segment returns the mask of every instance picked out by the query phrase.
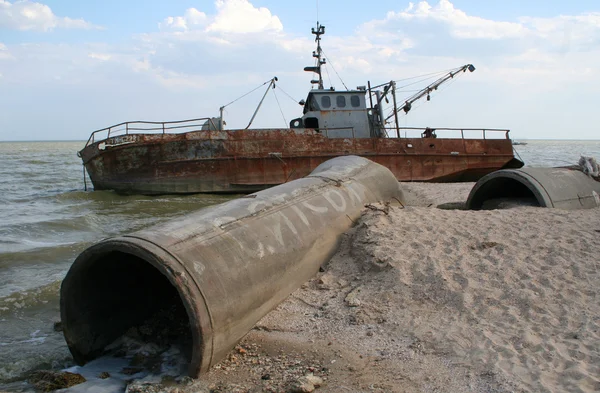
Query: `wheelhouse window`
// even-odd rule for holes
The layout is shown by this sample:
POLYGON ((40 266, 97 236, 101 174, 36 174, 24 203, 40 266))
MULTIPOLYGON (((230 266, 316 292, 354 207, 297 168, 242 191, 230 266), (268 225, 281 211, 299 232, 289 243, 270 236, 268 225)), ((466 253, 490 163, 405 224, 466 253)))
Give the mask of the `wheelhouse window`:
POLYGON ((346 107, 346 97, 344 96, 338 95, 336 98, 336 104, 338 108, 342 108, 346 107))
POLYGON ((307 96, 307 101, 304 106, 303 113, 305 114, 310 111, 319 111, 320 109, 318 102, 318 99, 313 94, 309 94, 308 98, 307 96))
POLYGON ((321 101, 321 106, 324 108, 330 108, 331 106, 331 100, 329 96, 322 96, 321 101))
POLYGON ((360 106, 360 97, 358 95, 354 95, 352 96, 351 97, 351 106, 356 108, 360 106))

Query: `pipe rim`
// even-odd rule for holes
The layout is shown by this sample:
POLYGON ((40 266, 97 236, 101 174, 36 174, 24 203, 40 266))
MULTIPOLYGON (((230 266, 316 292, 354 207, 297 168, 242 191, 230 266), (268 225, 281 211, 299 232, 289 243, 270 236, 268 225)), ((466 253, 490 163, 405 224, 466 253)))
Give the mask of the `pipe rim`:
POLYGON ((61 285, 60 294, 60 312, 64 335, 70 351, 77 363, 84 364, 93 359, 81 353, 70 338, 69 329, 69 317, 67 303, 72 280, 76 280, 81 270, 103 258, 110 253, 119 252, 137 257, 148 263, 166 277, 178 292, 180 300, 185 308, 192 336, 193 345, 188 374, 193 377, 209 369, 212 361, 212 322, 204 296, 193 279, 190 282, 190 277, 184 265, 174 256, 155 244, 144 239, 132 237, 120 237, 104 240, 88 248, 77 257, 68 272, 61 285), (199 298, 203 301, 193 301, 199 298))
POLYGON ((494 179, 503 178, 511 179, 517 181, 529 189, 541 207, 554 207, 553 203, 542 184, 541 184, 532 176, 526 172, 518 169, 506 169, 493 172, 481 178, 471 190, 467 199, 466 206, 468 210, 481 210, 481 206, 475 207, 472 206, 473 200, 480 189, 494 179), (544 193, 540 192, 542 189, 544 193))

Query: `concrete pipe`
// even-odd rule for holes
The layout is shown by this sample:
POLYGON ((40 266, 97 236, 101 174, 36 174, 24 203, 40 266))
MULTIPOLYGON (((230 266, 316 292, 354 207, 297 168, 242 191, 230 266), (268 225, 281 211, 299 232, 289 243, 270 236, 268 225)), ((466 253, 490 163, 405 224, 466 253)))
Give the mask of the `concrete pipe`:
POLYGON ((128 235, 103 240, 82 252, 72 265, 62 284, 60 304, 65 339, 76 362, 83 364, 101 355, 106 347, 126 332, 151 317, 157 308, 176 305, 180 307, 166 318, 165 324, 177 325, 179 318, 183 321, 183 334, 189 337, 189 375, 195 377, 221 360, 254 325, 257 321, 315 274, 334 252, 342 235, 360 215, 365 204, 395 198, 402 200, 402 193, 395 177, 388 169, 367 159, 353 156, 331 159, 317 167, 309 176, 190 214, 128 235))
POLYGON ((534 168, 506 169, 490 173, 479 180, 469 194, 467 205, 467 209, 479 210, 488 206, 492 208, 497 207, 492 203, 488 203, 496 200, 529 198, 536 206, 566 209, 574 209, 591 208, 600 206, 600 183, 577 169, 566 168, 534 168))

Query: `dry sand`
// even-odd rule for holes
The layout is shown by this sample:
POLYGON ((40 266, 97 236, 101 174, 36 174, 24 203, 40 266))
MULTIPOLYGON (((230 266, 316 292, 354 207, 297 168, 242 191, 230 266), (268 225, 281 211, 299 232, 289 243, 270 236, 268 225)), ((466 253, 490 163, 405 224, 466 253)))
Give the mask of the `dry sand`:
POLYGON ((212 370, 203 381, 215 392, 290 391, 288 386, 303 374, 312 373, 325 379, 317 392, 600 392, 600 308, 599 301, 600 209, 575 211, 526 207, 489 211, 442 210, 436 206, 457 207, 464 202, 473 184, 403 184, 408 203, 407 207, 377 205, 367 209, 355 227, 345 236, 337 253, 319 274, 263 319, 226 360, 212 370))

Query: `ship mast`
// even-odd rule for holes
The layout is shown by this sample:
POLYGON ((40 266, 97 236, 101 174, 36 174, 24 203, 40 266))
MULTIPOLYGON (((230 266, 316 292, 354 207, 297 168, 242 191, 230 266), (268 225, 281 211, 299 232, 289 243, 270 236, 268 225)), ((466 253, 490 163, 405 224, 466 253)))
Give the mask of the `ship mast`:
POLYGON ((325 34, 325 26, 319 24, 317 20, 317 28, 312 28, 310 32, 316 36, 315 41, 317 44, 317 50, 313 51, 312 55, 316 60, 316 66, 305 67, 303 71, 313 72, 318 74, 318 80, 311 80, 311 84, 317 84, 319 89, 324 89, 322 76, 321 71, 321 66, 325 64, 326 60, 322 56, 322 51, 320 43, 321 41, 321 35, 325 34))

